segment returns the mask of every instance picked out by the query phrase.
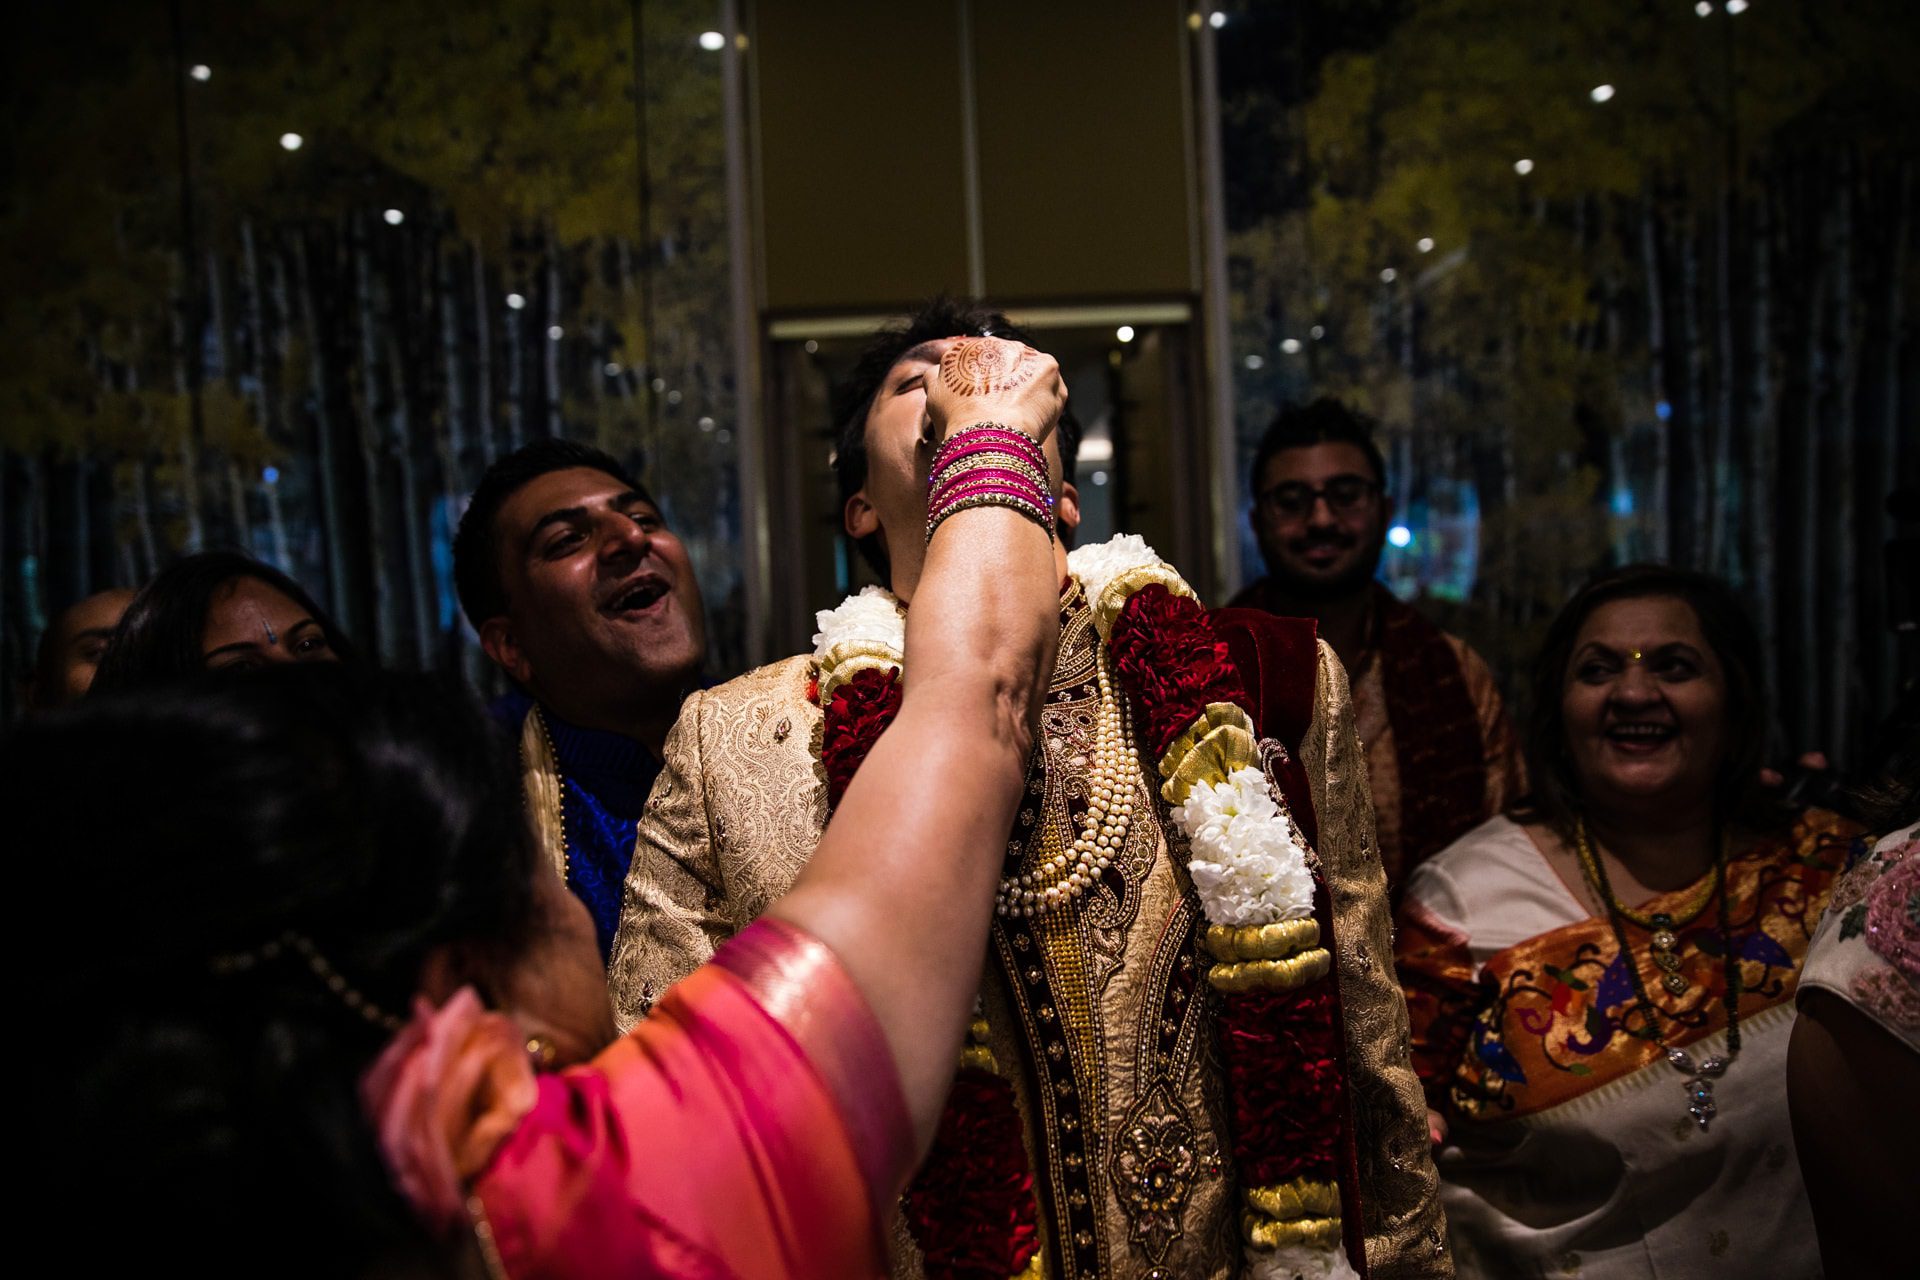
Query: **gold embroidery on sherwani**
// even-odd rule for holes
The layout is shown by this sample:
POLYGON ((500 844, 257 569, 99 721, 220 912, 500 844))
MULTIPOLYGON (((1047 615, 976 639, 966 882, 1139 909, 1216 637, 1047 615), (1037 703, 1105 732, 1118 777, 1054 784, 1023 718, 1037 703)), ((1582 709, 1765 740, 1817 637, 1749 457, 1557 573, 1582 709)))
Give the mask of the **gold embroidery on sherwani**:
POLYGON ((1378 1280, 1452 1275, 1425 1118, 1425 1099, 1411 1066, 1409 1021, 1393 964, 1384 871, 1373 838, 1373 812, 1363 749, 1355 733, 1344 669, 1321 640, 1314 716, 1298 754, 1308 777, 1319 834, 1318 851, 1331 890, 1337 973, 1345 1025, 1349 1094, 1354 1115, 1366 1254, 1371 1272, 1378 1280))
MULTIPOLYGON (((1041 1115, 1027 1114, 1041 1208, 1057 1263, 1048 1272, 1070 1278, 1106 1272, 1109 1246, 1099 1208, 1105 1200, 1098 1183, 1106 1075, 1089 929, 1081 910, 1065 909, 1030 918, 1002 918, 993 933, 1016 1007, 1023 1041, 1016 1059, 1026 1064, 1041 1115)), ((1087 800, 1086 775, 1097 694, 1092 633, 1077 592, 1070 596, 1055 673, 1042 714, 1034 767, 1030 768, 1028 797, 1009 847, 1010 859, 1024 869, 1048 860, 1070 842, 1087 800)), ((1133 897, 1122 858, 1088 897, 1114 902, 1116 880, 1122 893, 1133 897)), ((1116 954, 1106 969, 1109 976, 1122 961, 1116 954)))

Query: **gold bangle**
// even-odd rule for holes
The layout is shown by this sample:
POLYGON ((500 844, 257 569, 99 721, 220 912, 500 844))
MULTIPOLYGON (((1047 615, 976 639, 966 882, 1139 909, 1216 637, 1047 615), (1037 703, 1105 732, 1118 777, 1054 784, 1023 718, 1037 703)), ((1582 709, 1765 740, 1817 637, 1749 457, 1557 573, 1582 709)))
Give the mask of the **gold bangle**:
POLYGON ((1013 454, 989 451, 972 456, 953 464, 937 467, 931 473, 929 484, 930 491, 977 470, 994 469, 1010 471, 1020 475, 1044 490, 1048 488, 1048 478, 1023 458, 1013 454))
POLYGON ((973 495, 958 500, 943 508, 937 517, 929 521, 927 536, 929 543, 934 533, 945 521, 961 511, 984 506, 998 506, 1014 510, 1039 524, 1047 533, 1051 542, 1054 536, 1054 524, 1051 514, 1026 499, 1007 494, 990 492, 973 495))

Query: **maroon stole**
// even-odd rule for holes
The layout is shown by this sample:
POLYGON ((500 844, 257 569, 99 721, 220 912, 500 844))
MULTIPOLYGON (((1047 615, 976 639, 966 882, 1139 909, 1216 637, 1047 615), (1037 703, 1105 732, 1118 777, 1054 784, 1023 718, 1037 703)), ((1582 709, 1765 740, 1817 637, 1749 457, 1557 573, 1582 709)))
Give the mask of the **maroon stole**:
POLYGON ((1400 789, 1401 881, 1414 867, 1490 816, 1486 811, 1487 764, 1477 708, 1467 688, 1456 653, 1443 631, 1375 582, 1373 609, 1386 712, 1393 730, 1400 789))
MULTIPOLYGON (((1487 764, 1477 709, 1446 633, 1375 582, 1370 585, 1373 612, 1371 645, 1380 663, 1386 714, 1393 730, 1400 791, 1401 864, 1394 875, 1394 888, 1417 865, 1486 818, 1487 764)), ((1271 578, 1263 578, 1241 590, 1230 606, 1280 613, 1271 578)))
MULTIPOLYGON (((1272 759, 1270 768, 1309 847, 1318 846, 1317 821, 1307 776, 1298 758, 1315 710, 1318 658, 1315 622, 1311 619, 1283 618, 1258 608, 1230 607, 1210 611, 1208 617, 1216 636, 1225 642, 1247 692, 1259 735, 1277 740, 1286 748, 1285 759, 1272 759)), ((1349 1259, 1365 1259, 1364 1234, 1355 1125, 1349 1093, 1337 1153, 1344 1239, 1349 1259)), ((1320 890, 1316 895, 1315 913, 1327 951, 1339 956, 1331 912, 1330 891, 1323 874, 1320 890)), ((1340 1046, 1348 1044, 1337 980, 1331 983, 1334 1031, 1340 1046)))

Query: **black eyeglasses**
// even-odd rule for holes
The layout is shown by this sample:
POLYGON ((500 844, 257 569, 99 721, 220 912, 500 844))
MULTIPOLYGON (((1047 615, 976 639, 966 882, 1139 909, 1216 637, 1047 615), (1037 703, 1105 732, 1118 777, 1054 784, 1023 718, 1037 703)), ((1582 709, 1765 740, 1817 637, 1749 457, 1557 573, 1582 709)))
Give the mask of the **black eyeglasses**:
POLYGON ((1381 487, 1377 482, 1358 475, 1347 474, 1334 477, 1321 486, 1311 486, 1301 482, 1287 482, 1275 486, 1260 495, 1258 505, 1264 510, 1276 516, 1299 517, 1309 514, 1316 503, 1324 498, 1333 513, 1343 514, 1353 511, 1372 499, 1381 487))

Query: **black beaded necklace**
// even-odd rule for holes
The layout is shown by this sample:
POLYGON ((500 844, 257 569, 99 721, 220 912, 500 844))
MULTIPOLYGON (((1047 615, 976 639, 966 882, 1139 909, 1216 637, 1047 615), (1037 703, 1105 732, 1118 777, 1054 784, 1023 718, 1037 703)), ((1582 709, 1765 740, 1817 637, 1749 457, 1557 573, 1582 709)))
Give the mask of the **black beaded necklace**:
POLYGON ((1724 949, 1725 990, 1723 999, 1727 1021, 1727 1054, 1709 1056, 1698 1063, 1684 1050, 1670 1046, 1660 1027, 1660 1011, 1647 994, 1637 958, 1630 947, 1623 920, 1653 931, 1655 940, 1666 940, 1656 959, 1663 971, 1663 986, 1675 996, 1685 989, 1685 980, 1678 975, 1677 939, 1672 935, 1673 926, 1686 924, 1705 910, 1706 900, 1679 922, 1663 912, 1644 917, 1628 908, 1613 895, 1604 861, 1591 846, 1584 816, 1575 828, 1576 852, 1583 870, 1604 905, 1635 995, 1646 1017, 1649 1032, 1671 1066, 1689 1078, 1685 1081, 1689 1114, 1703 1132, 1717 1111, 1713 1094, 1714 1084, 1738 1056, 1740 1045, 1738 1005, 1741 981, 1739 958, 1731 940, 1725 868, 1728 843, 1722 838, 1715 858, 1713 894, 1718 898, 1720 932, 1724 949))

